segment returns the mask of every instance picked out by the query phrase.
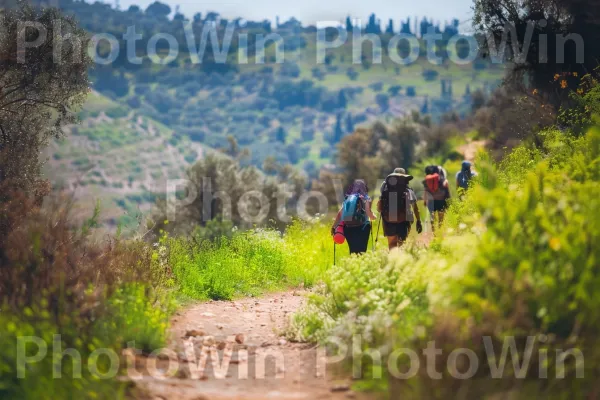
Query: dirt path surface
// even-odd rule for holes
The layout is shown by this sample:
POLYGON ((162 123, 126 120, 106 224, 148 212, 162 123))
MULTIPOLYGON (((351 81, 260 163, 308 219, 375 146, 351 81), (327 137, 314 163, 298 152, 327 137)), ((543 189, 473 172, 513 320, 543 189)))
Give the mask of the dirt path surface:
POLYGON ((483 140, 475 140, 467 143, 459 147, 458 151, 463 154, 464 159, 468 161, 473 162, 478 151, 486 146, 487 141, 483 140))
MULTIPOLYGON (((164 379, 146 376, 137 384, 145 389, 151 399, 178 400, 223 399, 341 399, 353 398, 366 399, 366 395, 352 392, 350 388, 350 380, 338 379, 333 375, 331 366, 324 368, 324 364, 315 347, 309 344, 288 342, 280 335, 290 315, 299 309, 306 299, 306 292, 294 291, 257 298, 249 298, 233 301, 213 301, 192 306, 178 313, 172 321, 170 349, 176 353, 180 368, 175 377, 164 379), (227 371, 212 368, 212 357, 208 355, 211 347, 221 360, 229 352, 232 357, 227 371), (191 372, 203 355, 207 356, 206 370, 191 372), (219 371, 225 376, 218 378, 219 371), (248 378, 243 379, 246 370, 248 378), (264 378, 259 377, 264 370, 264 378), (192 346, 195 351, 190 353, 192 346)), ((158 362, 158 372, 168 370, 168 360, 158 362)), ((137 364, 148 364, 148 359, 138 358, 137 364)))

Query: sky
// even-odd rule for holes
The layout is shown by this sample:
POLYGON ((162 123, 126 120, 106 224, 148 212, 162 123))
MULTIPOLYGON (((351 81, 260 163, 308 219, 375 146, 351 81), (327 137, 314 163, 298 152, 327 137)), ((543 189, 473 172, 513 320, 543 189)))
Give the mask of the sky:
MULTIPOLYGON (((364 20, 364 26, 369 15, 374 12, 386 25, 389 18, 394 18, 395 28, 399 27, 399 20, 417 16, 432 18, 436 21, 448 21, 455 17, 461 21, 461 30, 468 30, 472 16, 471 6, 474 0, 324 0, 235 0, 213 1, 181 0, 160 0, 161 2, 169 4, 173 11, 178 4, 181 12, 189 18, 196 12, 216 11, 224 18, 230 19, 239 17, 255 21, 266 19, 274 21, 276 16, 283 22, 293 16, 300 20, 304 25, 314 25, 316 21, 339 21, 344 19, 347 15, 364 20)), ((155 0, 112 0, 120 2, 120 7, 125 9, 134 4, 144 8, 155 0)), ((104 0, 110 4, 111 0, 104 0)))

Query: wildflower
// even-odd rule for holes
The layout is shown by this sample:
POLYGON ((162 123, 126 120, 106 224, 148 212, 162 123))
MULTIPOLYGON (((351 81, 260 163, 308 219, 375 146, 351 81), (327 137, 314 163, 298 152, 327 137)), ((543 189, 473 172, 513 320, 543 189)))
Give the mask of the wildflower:
POLYGON ((568 85, 566 80, 563 79, 561 82, 561 87, 562 89, 566 89, 568 85))
POLYGON ((578 77, 578 73, 577 72, 573 72, 572 74, 574 77, 578 77))
POLYGON ((560 240, 558 238, 554 237, 551 240, 550 238, 549 244, 550 248, 555 251, 559 250, 561 246, 560 240))
POLYGON ((534 89, 533 91, 533 95, 537 95, 539 93, 538 89, 534 89))
POLYGON ((577 91, 577 92, 579 95, 583 95, 584 91, 582 88, 579 88, 577 91))
POLYGON ((555 74, 554 77, 554 81, 559 81, 557 80, 561 77, 560 76, 559 74, 555 74))

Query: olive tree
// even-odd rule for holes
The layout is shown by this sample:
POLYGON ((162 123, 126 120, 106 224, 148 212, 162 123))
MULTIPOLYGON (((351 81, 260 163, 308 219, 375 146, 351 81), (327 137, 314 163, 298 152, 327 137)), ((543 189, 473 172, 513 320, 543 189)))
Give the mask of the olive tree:
POLYGON ((27 6, 0 11, 0 183, 11 182, 12 187, 28 191, 34 189, 39 182, 41 161, 38 155, 51 138, 63 136, 63 125, 75 122, 74 110, 82 104, 89 90, 88 71, 91 61, 87 51, 88 39, 85 33, 72 18, 63 16, 58 10, 53 8, 37 9, 27 6))

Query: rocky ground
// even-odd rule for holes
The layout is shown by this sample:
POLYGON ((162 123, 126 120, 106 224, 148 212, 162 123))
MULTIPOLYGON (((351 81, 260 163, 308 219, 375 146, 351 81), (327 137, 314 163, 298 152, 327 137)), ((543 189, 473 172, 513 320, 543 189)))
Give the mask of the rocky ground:
POLYGON ((233 301, 213 301, 194 305, 180 312, 173 318, 171 332, 172 338, 168 349, 157 363, 146 357, 137 357, 137 369, 145 375, 138 381, 138 385, 149 398, 168 400, 233 399, 326 399, 367 398, 365 394, 353 392, 350 387, 351 380, 341 378, 334 365, 327 365, 320 351, 312 344, 288 342, 281 334, 290 315, 300 308, 305 300, 305 292, 292 291, 259 298, 249 298, 233 301), (162 378, 169 370, 169 354, 174 376, 167 378, 162 378), (219 360, 214 364, 212 355, 218 355, 219 360), (150 373, 156 364, 155 373, 150 373), (175 373, 175 365, 180 366, 175 373))

